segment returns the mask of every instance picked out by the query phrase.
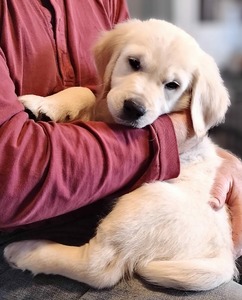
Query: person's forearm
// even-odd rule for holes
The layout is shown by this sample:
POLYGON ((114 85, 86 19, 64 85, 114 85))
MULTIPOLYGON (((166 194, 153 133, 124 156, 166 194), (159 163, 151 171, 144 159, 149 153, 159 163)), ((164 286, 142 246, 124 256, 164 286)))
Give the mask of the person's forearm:
POLYGON ((111 127, 103 123, 92 122, 71 124, 37 123, 27 119, 27 115, 23 112, 13 117, 0 128, 1 141, 0 148, 1 154, 0 163, 1 167, 0 180, 0 230, 12 228, 50 218, 72 211, 113 193, 121 194, 145 182, 155 180, 161 180, 177 176, 179 171, 179 162, 175 142, 175 138, 171 123, 168 117, 161 118, 153 125, 144 129, 130 129, 115 125, 111 127))

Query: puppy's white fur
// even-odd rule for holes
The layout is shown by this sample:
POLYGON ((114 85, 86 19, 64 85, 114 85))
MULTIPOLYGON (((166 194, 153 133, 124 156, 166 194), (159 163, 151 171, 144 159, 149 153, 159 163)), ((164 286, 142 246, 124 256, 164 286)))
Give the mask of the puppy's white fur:
POLYGON ((216 65, 212 58, 202 51, 194 40, 186 33, 173 25, 163 21, 153 20, 145 21, 133 20, 118 26, 113 30, 104 34, 95 47, 95 55, 97 67, 103 82, 103 89, 96 106, 96 118, 112 121, 136 127, 143 127, 153 122, 159 115, 190 107, 194 129, 201 141, 181 155, 181 171, 179 177, 165 182, 157 182, 146 184, 132 192, 121 197, 112 211, 100 224, 95 237, 88 243, 80 247, 65 246, 48 241, 24 241, 11 244, 5 248, 5 257, 13 265, 23 270, 28 269, 34 273, 59 274, 88 284, 98 288, 110 287, 115 284, 126 274, 130 275, 135 272, 151 283, 167 287, 190 290, 208 290, 231 280, 236 273, 229 215, 226 206, 218 211, 214 211, 209 205, 211 189, 216 171, 222 160, 216 155, 216 147, 205 135, 208 129, 222 121, 229 104, 229 98, 216 65), (134 120, 127 119, 124 110, 124 101, 130 98, 143 107, 145 114, 134 120), (130 58, 135 58, 141 63, 141 69, 134 71, 130 63, 130 58), (179 87, 174 89, 167 88, 167 82, 179 82, 179 87))

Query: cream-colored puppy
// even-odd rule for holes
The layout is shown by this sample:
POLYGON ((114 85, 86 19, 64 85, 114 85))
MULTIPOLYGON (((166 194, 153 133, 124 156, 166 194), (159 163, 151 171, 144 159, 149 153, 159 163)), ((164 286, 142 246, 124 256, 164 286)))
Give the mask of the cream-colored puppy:
POLYGON ((24 241, 11 244, 5 248, 5 257, 10 264, 23 270, 29 270, 34 273, 59 274, 88 284, 97 288, 109 287, 117 283, 123 276, 136 273, 151 283, 162 286, 188 290, 207 290, 229 281, 237 274, 234 258, 229 215, 226 206, 217 212, 209 206, 211 188, 216 171, 221 162, 216 153, 216 147, 206 136, 207 130, 222 121, 230 101, 216 65, 212 58, 202 51, 194 39, 180 29, 165 21, 153 20, 145 21, 134 20, 118 25, 115 29, 104 34, 95 47, 95 56, 97 67, 104 87, 96 106, 96 118, 140 128, 152 123, 159 115, 190 107, 197 144, 180 155, 181 169, 179 177, 170 181, 146 184, 132 192, 121 197, 112 211, 100 224, 95 237, 88 243, 80 247, 67 246, 48 241, 24 241))

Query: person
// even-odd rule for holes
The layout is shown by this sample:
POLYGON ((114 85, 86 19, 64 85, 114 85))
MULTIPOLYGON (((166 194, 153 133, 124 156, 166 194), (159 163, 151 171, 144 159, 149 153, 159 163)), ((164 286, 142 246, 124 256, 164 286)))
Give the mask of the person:
MULTIPOLYGON (((2 242, 16 237, 20 229, 34 228, 33 233, 44 224, 58 224, 69 217, 68 213, 77 212, 78 218, 82 215, 81 211, 96 201, 111 195, 117 196, 142 184, 154 180, 163 180, 176 177, 179 173, 179 151, 183 151, 192 130, 189 114, 173 114, 161 117, 151 125, 143 129, 130 129, 117 125, 113 125, 97 122, 54 123, 50 122, 36 122, 29 119, 17 97, 26 94, 46 96, 72 86, 85 86, 97 94, 98 88, 98 80, 90 49, 102 30, 110 30, 114 25, 129 18, 127 6, 124 0, 91 0, 87 1, 69 0, 27 0, 23 1, 3 0, 0 5, 0 91, 0 135, 1 139, 0 148, 0 227, 2 242)), ((211 201, 213 206, 218 209, 227 202, 232 213, 233 232, 236 254, 239 255, 242 247, 242 212, 241 183, 242 163, 230 153, 220 149, 219 154, 224 160, 216 180, 211 201)), ((15 291, 9 285, 9 278, 0 276, 2 299, 16 299, 15 291)), ((242 291, 241 286, 231 282, 228 289, 236 298, 242 291)), ((147 290, 149 299, 160 299, 160 292, 158 296, 155 291, 147 290)), ((44 296, 35 292, 34 299, 39 299, 44 296)), ((19 283, 11 281, 11 285, 20 288, 19 283)), ((128 291, 135 294, 136 285, 128 291)), ((193 297, 205 297, 196 299, 206 299, 207 294, 193 297)), ((142 294, 146 288, 138 286, 142 294)), ((43 236, 47 238, 49 232, 45 231, 43 236)), ((171 293, 167 299, 174 299, 171 293)))

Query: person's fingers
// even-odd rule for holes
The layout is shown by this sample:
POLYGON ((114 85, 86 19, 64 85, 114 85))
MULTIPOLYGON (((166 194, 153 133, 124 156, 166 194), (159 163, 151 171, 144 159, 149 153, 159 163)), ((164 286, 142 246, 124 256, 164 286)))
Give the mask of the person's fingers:
POLYGON ((223 159, 221 165, 217 171, 214 184, 211 190, 211 194, 210 205, 216 210, 220 209, 226 203, 230 212, 232 230, 232 234, 234 245, 235 256, 238 257, 242 254, 242 165, 241 161, 237 157, 225 150, 218 148, 217 151, 218 155, 223 159))
POLYGON ((230 213, 232 230, 232 234, 234 246, 235 256, 237 257, 241 256, 242 252, 242 200, 240 195, 238 192, 236 187, 230 185, 228 181, 227 182, 221 178, 219 179, 223 181, 220 181, 212 191, 213 198, 211 198, 209 203, 213 209, 218 210, 223 207, 223 206, 226 201, 230 213))
POLYGON ((237 257, 241 256, 242 252, 242 205, 236 205, 229 207, 229 208, 231 215, 232 234, 234 246, 235 254, 236 258, 237 257))
POLYGON ((215 210, 222 208, 226 201, 230 192, 230 190, 231 184, 229 179, 224 176, 224 174, 217 174, 217 176, 214 184, 210 192, 211 195, 210 204, 215 210))
POLYGON ((226 203, 228 207, 230 214, 232 230, 232 235, 234 244, 235 256, 238 257, 241 255, 242 247, 242 201, 241 186, 241 182, 236 183, 234 181, 230 187, 230 191, 226 200, 226 203))

